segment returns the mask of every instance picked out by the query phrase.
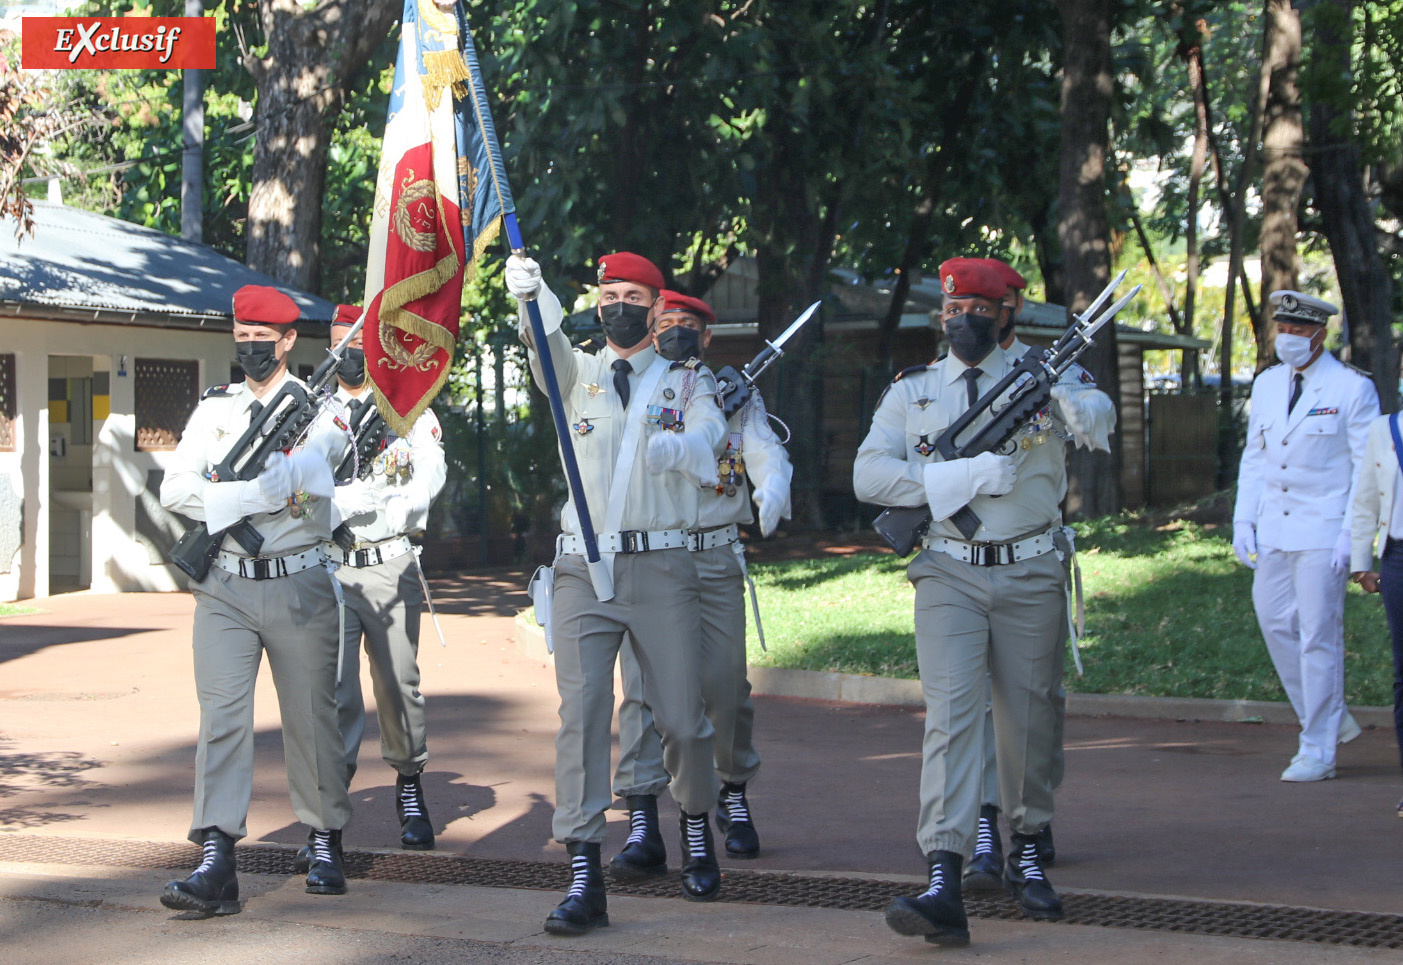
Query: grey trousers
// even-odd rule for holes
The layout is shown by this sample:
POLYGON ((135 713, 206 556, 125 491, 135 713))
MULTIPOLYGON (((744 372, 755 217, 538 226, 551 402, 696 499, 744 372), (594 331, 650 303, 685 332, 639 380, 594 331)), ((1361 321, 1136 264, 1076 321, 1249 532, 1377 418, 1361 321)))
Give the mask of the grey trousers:
POLYGON ((597 600, 582 555, 563 555, 555 566, 554 604, 551 622, 561 725, 556 738, 556 805, 552 830, 557 841, 602 843, 605 837, 605 813, 612 802, 610 786, 611 726, 614 708, 613 673, 625 631, 632 637, 642 677, 644 702, 651 708, 662 745, 664 769, 672 776, 671 793, 685 813, 708 813, 716 799, 718 786, 713 768, 713 728, 705 716, 701 688, 699 579, 691 553, 683 548, 617 555, 614 562, 615 597, 605 603, 597 600))
POLYGON ((987 679, 992 692, 1000 800, 1012 830, 1032 834, 1047 824, 1053 816, 1053 764, 1058 724, 1052 696, 1059 682, 1066 629, 1064 568, 1056 553, 996 567, 971 566, 938 551, 924 550, 911 563, 907 573, 916 590, 915 619, 917 654, 926 710, 917 841, 923 853, 942 849, 970 856, 977 830, 983 767, 983 713, 987 679))
MULTIPOLYGON (((996 742, 993 718, 991 685, 986 685, 983 746, 982 804, 1000 807, 997 765, 996 742)), ((1054 790, 1060 787, 1065 774, 1065 754, 1064 743, 1066 692, 1061 678, 1064 674, 1059 674, 1059 681, 1052 697, 1057 716, 1056 743, 1052 768, 1052 786, 1054 790)), ((1065 660, 1061 666, 1065 672, 1065 660)))
POLYGON ((402 775, 413 776, 421 772, 427 760, 425 701, 419 690, 420 678, 417 655, 423 597, 415 554, 409 553, 383 563, 366 567, 343 566, 336 571, 344 590, 347 607, 342 677, 336 693, 340 734, 343 740, 348 780, 355 772, 365 724, 359 657, 363 638, 375 697, 383 760, 402 775))
POLYGON ((194 811, 189 840, 199 842, 199 830, 214 826, 237 840, 247 834, 246 819, 252 790, 254 739, 254 688, 262 655, 266 650, 279 702, 283 746, 293 811, 301 822, 317 829, 341 829, 352 816, 341 742, 336 723, 335 682, 338 646, 336 604, 331 579, 324 568, 314 567, 289 576, 263 581, 248 580, 213 567, 205 581, 190 586, 196 602, 193 632, 194 672, 201 715, 196 757, 194 811))
MULTIPOLYGON (((745 629, 745 584, 740 562, 733 546, 729 545, 693 553, 700 581, 702 696, 707 716, 715 729, 714 746, 716 772, 721 782, 749 783, 759 770, 760 758, 753 744, 754 708, 747 676, 745 629)), ((621 649, 620 662, 624 696, 619 708, 620 755, 613 786, 615 796, 658 795, 668 785, 668 774, 663 765, 662 747, 648 706, 644 703, 641 672, 630 642, 621 649)))

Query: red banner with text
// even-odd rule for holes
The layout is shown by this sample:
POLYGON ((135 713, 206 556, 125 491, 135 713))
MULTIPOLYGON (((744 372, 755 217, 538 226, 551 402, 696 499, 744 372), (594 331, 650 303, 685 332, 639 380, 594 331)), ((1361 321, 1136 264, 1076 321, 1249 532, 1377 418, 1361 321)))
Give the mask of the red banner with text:
POLYGON ((183 17, 24 17, 22 21, 22 67, 26 69, 213 69, 216 65, 215 19, 183 17))

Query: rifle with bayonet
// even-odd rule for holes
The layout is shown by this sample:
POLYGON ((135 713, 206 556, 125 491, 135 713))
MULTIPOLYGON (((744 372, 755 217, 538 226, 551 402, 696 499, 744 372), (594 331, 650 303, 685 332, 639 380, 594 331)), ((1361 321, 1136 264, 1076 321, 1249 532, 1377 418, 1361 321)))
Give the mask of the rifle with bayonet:
POLYGON ((760 375, 784 354, 782 346, 819 310, 821 300, 810 305, 773 343, 767 340, 763 349, 739 372, 732 366, 726 366, 715 373, 718 391, 723 402, 723 417, 728 420, 745 405, 760 375))
POLYGON ((350 430, 353 440, 335 471, 334 478, 338 485, 350 482, 354 478, 364 480, 370 476, 373 466, 373 459, 383 447, 390 431, 389 426, 380 415, 373 401, 367 400, 350 419, 350 430))
MULTIPOLYGON (((1097 313, 1125 278, 1126 270, 1120 273, 1049 349, 1030 348, 997 383, 939 435, 934 444, 944 460, 968 458, 990 451, 999 451, 1050 402, 1055 383, 1093 343, 1092 336, 1105 325, 1141 290, 1140 284, 1099 314, 1097 313), (966 441, 960 442, 958 437, 987 412, 993 411, 996 402, 1002 407, 966 441)), ((901 556, 909 555, 934 521, 928 505, 891 508, 878 515, 873 528, 901 556)), ((983 522, 967 504, 948 518, 966 540, 972 539, 983 522)))
MULTIPOLYGON (((272 452, 294 448, 312 425, 335 384, 336 375, 345 359, 346 348, 363 325, 362 317, 329 353, 306 385, 293 381, 285 382, 273 395, 224 457, 206 476, 213 483, 256 479, 272 452)), ((204 580, 226 537, 232 537, 249 556, 257 556, 262 548, 263 536, 245 517, 226 529, 212 535, 204 522, 197 523, 179 539, 169 553, 172 562, 196 582, 204 580)))

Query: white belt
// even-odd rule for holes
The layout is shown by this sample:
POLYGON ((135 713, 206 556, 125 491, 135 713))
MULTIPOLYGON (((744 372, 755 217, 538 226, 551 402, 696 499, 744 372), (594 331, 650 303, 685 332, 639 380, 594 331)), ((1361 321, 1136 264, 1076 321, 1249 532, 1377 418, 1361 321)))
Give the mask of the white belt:
POLYGON ((948 537, 927 535, 921 542, 925 548, 941 551, 958 560, 978 566, 992 566, 1008 564, 1037 557, 1054 550, 1053 534, 1061 529, 1059 525, 1044 532, 1021 540, 1005 542, 969 542, 948 537))
POLYGON ((413 552, 414 548, 407 536, 402 536, 395 539, 376 545, 341 554, 345 565, 355 568, 361 568, 373 566, 390 561, 413 552))
POLYGON ((734 523, 718 529, 701 532, 697 531, 688 533, 688 549, 693 552, 699 552, 736 543, 739 539, 739 533, 738 524, 734 523))
MULTIPOLYGON (((680 529, 657 531, 627 531, 597 534, 597 545, 600 553, 623 553, 628 554, 675 548, 690 548, 689 531, 680 529)), ((585 545, 582 536, 570 534, 561 534, 558 539, 557 554, 585 554, 585 545)))
POLYGON ((244 557, 225 551, 220 551, 215 558, 214 564, 229 573, 246 579, 265 580, 291 575, 323 564, 328 557, 320 546, 298 554, 281 557, 244 557))

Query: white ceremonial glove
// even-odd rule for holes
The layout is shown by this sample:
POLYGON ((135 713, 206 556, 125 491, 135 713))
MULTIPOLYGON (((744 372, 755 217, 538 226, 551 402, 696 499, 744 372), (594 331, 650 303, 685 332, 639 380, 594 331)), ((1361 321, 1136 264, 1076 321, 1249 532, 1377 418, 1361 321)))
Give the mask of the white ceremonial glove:
POLYGON ((1351 554, 1351 532, 1346 529, 1341 532, 1334 548, 1332 558, 1332 569, 1338 576, 1346 573, 1350 570, 1351 554))
POLYGON ((336 488, 334 497, 336 506, 343 520, 348 520, 355 517, 373 514, 376 510, 376 501, 373 489, 368 482, 357 479, 346 485, 336 488))
POLYGON ((1081 385, 1058 383, 1051 388, 1052 399, 1057 406, 1058 414, 1073 436, 1073 441, 1077 447, 1090 450, 1099 449, 1110 452, 1109 435, 1115 424, 1115 413, 1113 404, 1108 396, 1092 387, 1081 385))
POLYGON ((520 301, 528 301, 536 298, 542 288, 542 274, 539 264, 531 258, 513 254, 508 257, 504 271, 504 276, 508 292, 520 301))
POLYGON ((762 486, 756 488, 751 495, 759 511, 758 518, 762 536, 767 537, 773 534, 777 527, 787 500, 785 493, 781 492, 770 486, 762 486))
POLYGON ((1233 550, 1239 560, 1250 569, 1255 570, 1257 565, 1254 558, 1258 552, 1256 533, 1254 524, 1246 521, 1235 521, 1233 525, 1233 550))
POLYGON ((923 480, 928 502, 934 518, 938 520, 946 519, 968 504, 978 495, 1004 495, 1011 491, 1016 481, 1016 467, 1011 457, 985 452, 974 457, 927 464, 923 470, 923 480))
POLYGON ((221 532, 241 519, 260 513, 275 512, 285 507, 293 491, 291 473, 287 458, 282 452, 275 452, 269 458, 262 473, 253 480, 213 483, 206 487, 203 500, 207 527, 211 533, 221 532))
POLYGON ((392 532, 403 535, 409 531, 409 518, 413 511, 412 499, 402 494, 395 494, 387 498, 381 511, 386 524, 392 532))
POLYGON ((310 445, 294 453, 287 458, 293 492, 303 492, 323 498, 331 498, 336 490, 333 472, 321 445, 310 445))
POLYGON ((661 431, 653 434, 649 440, 646 458, 646 465, 649 472, 654 474, 677 469, 682 465, 686 456, 686 447, 682 439, 678 434, 668 431, 661 431))

